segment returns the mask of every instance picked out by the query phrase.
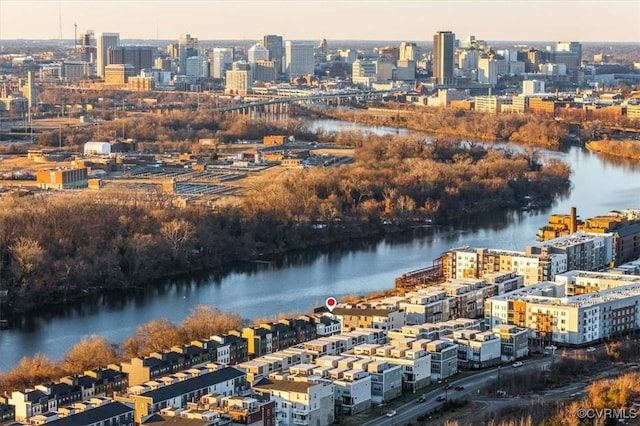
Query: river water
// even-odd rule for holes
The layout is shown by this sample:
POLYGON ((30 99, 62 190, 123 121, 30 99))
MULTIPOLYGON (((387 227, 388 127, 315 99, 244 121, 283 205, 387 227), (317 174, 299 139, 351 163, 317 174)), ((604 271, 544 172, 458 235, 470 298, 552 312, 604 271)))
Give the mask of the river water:
MULTIPOLYGON (((452 224, 418 228, 402 234, 298 251, 261 262, 236 265, 219 274, 196 276, 155 286, 143 293, 102 296, 73 306, 60 307, 12 319, 11 329, 0 331, 0 370, 5 371, 14 367, 22 356, 43 353, 54 359, 62 357, 66 351, 83 337, 101 334, 113 342, 120 342, 133 333, 137 325, 163 316, 178 324, 196 304, 211 304, 222 310, 236 312, 246 318, 268 317, 280 313, 307 312, 315 306, 323 305, 326 297, 356 293, 361 294, 393 287, 394 278, 404 273, 430 265, 432 259, 452 247, 464 245, 519 250, 534 242, 537 229, 545 224, 550 213, 568 213, 571 206, 577 206, 579 217, 586 218, 616 209, 640 208, 640 164, 613 159, 601 158, 579 147, 570 147, 564 152, 539 151, 540 156, 559 158, 571 164, 573 186, 569 195, 555 203, 550 209, 539 211, 520 211, 489 215, 452 224)), ((319 120, 311 124, 328 130, 361 129, 381 134, 398 134, 396 129, 374 128, 329 120, 319 120)))

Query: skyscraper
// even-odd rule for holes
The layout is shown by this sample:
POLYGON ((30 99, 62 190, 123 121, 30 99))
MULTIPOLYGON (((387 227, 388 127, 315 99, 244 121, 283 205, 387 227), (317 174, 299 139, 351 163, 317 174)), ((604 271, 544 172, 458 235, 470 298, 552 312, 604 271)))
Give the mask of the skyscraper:
POLYGON ((217 79, 224 79, 226 71, 231 69, 231 65, 233 61, 233 50, 230 48, 214 48, 211 54, 210 62, 211 64, 211 77, 217 79))
POLYGON ((192 38, 189 33, 185 33, 180 35, 178 48, 179 66, 178 74, 185 75, 186 73, 186 61, 188 57, 198 56, 198 38, 192 38))
POLYGON ((406 60, 415 61, 417 54, 417 47, 415 43, 411 42, 402 42, 400 46, 399 53, 399 60, 406 60))
POLYGON ((283 46, 283 40, 282 36, 274 35, 264 35, 262 41, 262 46, 268 49, 269 53, 269 57, 268 59, 276 62, 276 68, 278 73, 283 73, 283 59, 284 55, 283 46))
POLYGON ((258 61, 269 60, 269 52, 267 48, 258 44, 254 44, 248 51, 248 63, 255 63, 258 61))
POLYGON ((310 43, 306 42, 286 41, 285 46, 285 65, 287 78, 305 75, 308 74, 313 76, 314 70, 314 45, 310 43))
POLYGON ((580 68, 582 64, 582 44, 578 42, 561 41, 556 43, 555 50, 552 56, 553 63, 565 63, 568 69, 580 68))
POLYGON ((153 67, 153 57, 154 49, 150 46, 119 46, 117 47, 108 49, 108 64, 128 64, 133 66, 137 76, 142 69, 147 69, 153 67))
POLYGON ((453 84, 454 54, 455 34, 450 31, 440 31, 434 34, 433 61, 433 75, 438 84, 453 84))
POLYGON ((119 44, 119 33, 98 33, 96 38, 97 44, 96 55, 97 53, 96 64, 96 72, 99 77, 104 78, 105 76, 105 68, 108 63, 108 52, 109 48, 116 48, 119 44))
POLYGON ((76 46, 76 50, 79 55, 79 60, 86 62, 96 62, 96 48, 93 42, 94 36, 93 31, 89 30, 84 34, 82 34, 77 42, 76 46))

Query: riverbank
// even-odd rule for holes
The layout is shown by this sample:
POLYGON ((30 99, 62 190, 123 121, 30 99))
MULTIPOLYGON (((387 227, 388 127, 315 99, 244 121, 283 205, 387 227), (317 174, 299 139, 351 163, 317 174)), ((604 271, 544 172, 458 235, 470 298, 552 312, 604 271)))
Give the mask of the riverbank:
MULTIPOLYGON (((409 271, 420 269, 431 264, 431 260, 453 247, 464 246, 519 250, 535 243, 536 229, 546 224, 550 213, 568 213, 571 206, 577 206, 582 217, 596 216, 608 208, 620 209, 637 205, 637 183, 640 179, 640 168, 606 160, 582 148, 570 146, 564 152, 536 151, 539 158, 559 159, 570 165, 573 171, 571 191, 555 197, 551 208, 541 210, 495 209, 485 215, 461 217, 449 225, 440 219, 434 227, 417 227, 405 232, 389 233, 383 238, 367 238, 313 248, 290 251, 285 254, 262 258, 268 262, 247 262, 234 264, 213 274, 189 274, 154 285, 148 280, 136 291, 117 291, 109 293, 108 297, 97 294, 81 302, 36 311, 14 318, 11 329, 2 331, 2 342, 0 352, 0 370, 10 370, 26 354, 43 353, 55 360, 63 357, 66 351, 85 336, 101 335, 113 342, 123 341, 139 325, 161 317, 166 317, 178 324, 196 304, 207 304, 225 311, 238 312, 244 318, 263 318, 294 310, 306 311, 323 304, 327 296, 362 295, 390 288, 395 278, 409 271)), ((145 242, 144 232, 136 231, 128 236, 128 241, 145 242)), ((321 126, 330 131, 337 131, 343 127, 333 127, 331 122, 323 122, 321 126)), ((116 225, 111 230, 112 240, 119 240, 120 229, 116 225)), ((106 258, 114 251, 107 245, 106 258)), ((3 283, 8 268, 2 267, 3 283)), ((366 133, 371 128, 355 126, 366 133)), ((390 129, 389 139, 397 133, 390 129)), ((95 252, 97 260, 103 253, 95 252)), ((513 152, 522 151, 515 145, 513 152)), ((226 232, 218 234, 225 238, 226 232)))
POLYGON ((324 109, 309 107, 303 107, 304 115, 319 119, 329 118, 375 126, 384 126, 396 128, 404 128, 437 136, 494 142, 504 141, 556 150, 569 141, 569 131, 566 125, 546 116, 531 114, 493 114, 459 110, 435 108, 419 108, 409 106, 399 110, 390 110, 386 113, 384 109, 364 110, 324 109))
POLYGON ((632 140, 602 140, 598 141, 590 141, 585 145, 588 150, 596 153, 601 154, 635 160, 640 162, 640 141, 632 140))
POLYGON ((107 190, 56 194, 41 199, 7 198, 2 200, 5 213, 0 219, 0 237, 9 251, 2 277, 14 310, 27 311, 53 304, 68 303, 108 291, 145 287, 159 279, 221 268, 233 262, 258 259, 262 256, 381 234, 390 226, 402 230, 413 224, 432 220, 438 222, 457 217, 471 217, 483 212, 547 206, 568 189, 570 172, 568 165, 553 159, 542 161, 531 153, 515 153, 468 143, 445 142, 426 144, 418 137, 412 135, 389 137, 369 135, 351 139, 357 144, 354 163, 340 167, 291 170, 256 181, 257 191, 248 189, 240 205, 218 205, 213 212, 197 206, 179 209, 171 207, 171 199, 160 193, 118 193, 107 190))

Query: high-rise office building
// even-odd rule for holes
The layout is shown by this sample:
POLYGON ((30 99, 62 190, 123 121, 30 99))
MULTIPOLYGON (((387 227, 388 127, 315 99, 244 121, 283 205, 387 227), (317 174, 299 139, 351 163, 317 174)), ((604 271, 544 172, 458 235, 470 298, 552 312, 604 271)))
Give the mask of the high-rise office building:
POLYGON ((479 83, 488 84, 494 87, 497 83, 498 73, 498 65, 496 60, 487 56, 483 56, 478 59, 478 64, 477 71, 478 69, 477 78, 479 83))
POLYGON ((180 35, 178 46, 179 67, 178 72, 183 75, 186 74, 186 62, 187 58, 199 55, 198 54, 198 38, 192 38, 189 33, 185 33, 180 35))
POLYGON ((193 56, 186 59, 186 70, 185 74, 190 77, 197 80, 205 79, 209 78, 210 74, 210 59, 206 56, 193 56))
POLYGON ((450 31, 440 31, 434 34, 433 43, 433 75, 438 84, 452 84, 453 82, 455 34, 450 31))
POLYGON ((270 82, 277 80, 276 62, 267 60, 260 60, 252 64, 253 68, 253 75, 254 81, 270 82))
POLYGON ((382 56, 386 57, 391 61, 395 63, 399 58, 399 50, 397 47, 385 46, 387 47, 378 48, 377 50, 379 55, 382 56))
POLYGON ((96 73, 99 77, 104 78, 105 76, 105 68, 108 64, 108 50, 118 47, 119 43, 119 33, 98 33, 96 38, 97 44, 97 48, 96 69, 96 73))
POLYGON ((265 47, 258 44, 254 44, 248 51, 248 63, 255 63, 258 61, 269 60, 269 50, 265 47))
POLYGON ((210 77, 217 79, 224 79, 226 71, 231 70, 231 65, 233 61, 233 49, 229 48, 214 48, 210 55, 211 69, 210 77))
POLYGON ((268 59, 276 62, 277 66, 277 72, 282 74, 283 70, 283 59, 284 55, 283 44, 283 37, 276 35, 264 35, 262 41, 262 46, 268 49, 269 53, 268 59))
POLYGON ((82 61, 95 63, 96 59, 96 48, 94 44, 94 35, 93 31, 89 30, 84 34, 81 34, 79 38, 76 43, 76 51, 79 55, 79 59, 82 61))
POLYGON ((287 78, 295 77, 305 75, 314 75, 314 45, 308 42, 290 41, 286 41, 285 46, 285 66, 287 78))
POLYGON ((117 47, 108 49, 108 64, 128 64, 133 66, 135 72, 137 76, 142 69, 152 68, 153 64, 153 54, 154 48, 150 46, 119 46, 117 47))
POLYGON ((411 42, 402 42, 400 46, 399 53, 399 60, 406 60, 415 61, 417 54, 417 47, 415 43, 411 42))
POLYGON ((568 69, 580 68, 582 64, 582 45, 578 42, 557 42, 552 57, 553 63, 564 63, 568 69))

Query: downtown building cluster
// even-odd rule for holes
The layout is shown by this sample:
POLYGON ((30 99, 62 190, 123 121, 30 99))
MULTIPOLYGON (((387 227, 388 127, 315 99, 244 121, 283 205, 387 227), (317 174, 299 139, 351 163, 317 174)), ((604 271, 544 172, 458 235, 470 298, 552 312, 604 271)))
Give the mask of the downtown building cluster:
MULTIPOLYGON (((433 46, 421 46, 414 42, 403 42, 398 46, 385 46, 367 50, 342 46, 330 50, 326 40, 317 42, 284 39, 282 35, 264 35, 254 44, 220 46, 216 43, 202 41, 188 33, 181 34, 176 42, 165 47, 124 44, 119 33, 85 33, 79 37, 72 52, 63 61, 53 61, 46 54, 41 57, 13 55, 3 58, 18 75, 33 71, 38 84, 60 84, 97 89, 113 89, 137 91, 168 90, 225 92, 230 95, 267 95, 288 96, 351 88, 366 90, 396 91, 395 101, 409 104, 495 113, 537 113, 557 115, 569 111, 588 117, 617 117, 640 118, 640 105, 634 97, 627 99, 614 91, 602 91, 602 87, 614 87, 621 82, 638 83, 640 63, 616 63, 611 55, 597 54, 586 60, 581 43, 573 41, 560 41, 542 48, 519 45, 498 48, 473 36, 460 40, 450 31, 438 31, 433 36, 433 46)), ((38 105, 27 93, 30 86, 25 79, 10 79, 3 87, 0 105, 5 111, 19 114, 38 105)))

